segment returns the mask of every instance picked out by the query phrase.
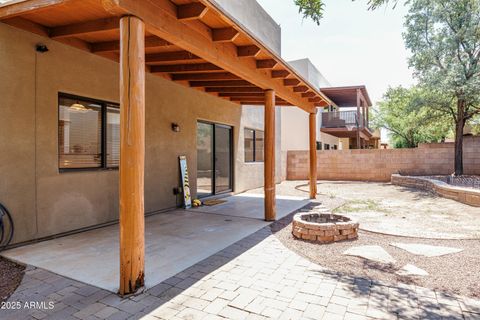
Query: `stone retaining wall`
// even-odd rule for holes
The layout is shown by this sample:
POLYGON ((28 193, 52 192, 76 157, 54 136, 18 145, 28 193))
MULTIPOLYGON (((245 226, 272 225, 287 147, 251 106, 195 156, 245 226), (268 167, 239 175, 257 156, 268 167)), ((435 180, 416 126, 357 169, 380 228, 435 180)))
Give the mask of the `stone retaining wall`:
MULTIPOLYGON (((420 144, 418 148, 406 149, 328 150, 317 152, 317 178, 321 180, 349 180, 389 182, 392 174, 400 173, 404 175, 448 175, 454 171, 454 143, 436 143, 434 144, 420 144)), ((309 151, 287 151, 287 180, 307 180, 309 172, 309 151)), ((464 137, 464 173, 470 175, 480 175, 480 137, 464 137)))
POLYGON ((434 192, 440 196, 457 201, 473 206, 480 207, 480 190, 478 190, 450 185, 442 181, 433 179, 425 178, 427 177, 404 176, 397 174, 393 174, 391 177, 392 184, 401 186, 417 188, 420 189, 434 192))

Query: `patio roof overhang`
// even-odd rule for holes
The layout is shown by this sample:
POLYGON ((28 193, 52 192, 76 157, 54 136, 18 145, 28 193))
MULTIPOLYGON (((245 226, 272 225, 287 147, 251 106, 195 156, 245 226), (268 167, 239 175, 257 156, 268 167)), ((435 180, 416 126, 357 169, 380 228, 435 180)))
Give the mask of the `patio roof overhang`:
POLYGON ((144 197, 145 144, 145 73, 148 72, 239 104, 265 105, 264 132, 264 213, 266 222, 276 219, 275 184, 275 106, 295 106, 309 112, 310 165, 310 198, 316 198, 316 112, 318 107, 335 104, 319 90, 313 86, 272 50, 260 41, 230 15, 217 6, 213 0, 13 0, 0 5, 0 21, 7 24, 118 62, 120 74, 120 164, 119 168, 120 246, 120 295, 133 294, 144 285, 145 264, 144 197))
POLYGON ((277 54, 258 39, 232 16, 211 0, 13 0, 0 5, 0 20, 5 23, 119 62, 120 39, 119 20, 122 15, 135 15, 145 22, 145 55, 146 71, 239 104, 264 105, 263 90, 275 90, 277 106, 296 106, 310 113, 315 112, 315 107, 330 105, 334 103, 304 78, 277 54))
POLYGON ((358 103, 357 99, 361 99, 366 107, 371 107, 372 105, 367 89, 363 84, 358 86, 336 87, 330 87, 320 88, 321 92, 325 95, 339 107, 357 107, 358 103))

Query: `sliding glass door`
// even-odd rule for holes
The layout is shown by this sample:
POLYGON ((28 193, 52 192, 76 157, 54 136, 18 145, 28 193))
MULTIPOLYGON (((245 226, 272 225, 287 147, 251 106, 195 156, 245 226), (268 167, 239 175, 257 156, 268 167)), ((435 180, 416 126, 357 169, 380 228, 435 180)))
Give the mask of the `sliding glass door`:
POLYGON ((233 163, 232 134, 232 127, 213 123, 203 122, 197 122, 197 193, 198 197, 202 197, 233 191, 232 182, 233 163))

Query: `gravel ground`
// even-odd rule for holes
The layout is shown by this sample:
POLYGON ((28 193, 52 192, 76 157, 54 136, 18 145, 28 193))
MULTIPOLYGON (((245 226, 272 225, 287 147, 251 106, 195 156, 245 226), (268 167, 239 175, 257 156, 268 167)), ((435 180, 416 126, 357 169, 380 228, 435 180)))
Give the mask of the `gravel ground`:
POLYGON ((462 176, 440 176, 436 175, 438 176, 422 176, 426 178, 438 180, 456 186, 465 187, 469 188, 480 189, 480 176, 466 176, 468 175, 462 176))
POLYGON ((25 267, 15 263, 0 256, 0 302, 5 300, 13 293, 20 283, 23 277, 25 267))
MULTIPOLYGON (((449 239, 480 239, 480 209, 448 199, 436 196, 435 194, 420 190, 393 185, 388 183, 351 182, 339 181, 318 181, 318 198, 324 205, 332 210, 336 208, 335 213, 346 215, 360 222, 360 228, 364 230, 410 237, 449 239)), ((305 181, 285 181, 277 185, 277 194, 308 197, 308 186, 305 181)), ((260 193, 263 189, 257 189, 250 192, 260 193)))
POLYGON ((398 282, 409 283, 429 288, 477 298, 480 298, 480 274, 479 270, 480 260, 480 240, 433 240, 384 235, 360 230, 358 240, 333 243, 324 245, 296 239, 291 234, 291 221, 293 213, 270 226, 275 235, 286 247, 320 265, 344 274, 356 276, 364 276, 372 279, 386 281, 393 283, 398 282), (404 250, 388 245, 393 242, 416 243, 463 248, 462 252, 439 257, 426 257, 414 255, 404 250), (353 246, 361 246, 364 245, 380 245, 397 261, 392 265, 385 265, 371 262, 361 258, 343 255, 344 251, 353 246), (412 264, 427 271, 429 275, 425 277, 408 277, 396 275, 395 272, 407 264, 412 264))
MULTIPOLYGON (((478 236, 480 229, 479 209, 447 199, 438 197, 428 192, 396 186, 386 183, 346 182, 338 181, 319 181, 317 201, 336 213, 345 214, 360 220, 360 228, 367 226, 373 227, 380 231, 399 235, 390 235, 360 230, 358 240, 323 245, 296 239, 291 235, 291 224, 292 214, 270 225, 277 238, 288 248, 318 264, 341 273, 356 276, 364 276, 374 279, 392 282, 412 283, 421 286, 476 298, 480 298, 480 240, 427 239, 423 237, 473 237, 478 236), (384 265, 369 262, 361 258, 341 254, 351 246, 380 245, 397 261, 392 265, 384 265), (462 248, 462 252, 439 257, 426 257, 414 255, 395 247, 389 245, 394 242, 415 243, 462 248), (407 277, 394 274, 406 264, 412 264, 428 272, 427 277, 407 277), (402 235, 414 235, 408 237, 402 235)), ((308 186, 305 181, 283 181, 276 189, 278 195, 308 196, 308 186)), ((250 191, 256 193, 262 192, 262 188, 250 191)))

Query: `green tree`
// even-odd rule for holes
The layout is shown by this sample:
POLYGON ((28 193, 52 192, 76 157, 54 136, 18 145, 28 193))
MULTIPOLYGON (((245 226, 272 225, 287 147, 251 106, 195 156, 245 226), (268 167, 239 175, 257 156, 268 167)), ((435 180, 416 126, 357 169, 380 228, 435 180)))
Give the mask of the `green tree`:
POLYGON ((452 123, 448 116, 441 112, 435 109, 430 107, 431 98, 426 90, 416 87, 408 89, 401 87, 397 87, 388 89, 373 116, 373 123, 376 128, 384 128, 388 130, 395 148, 410 148, 417 147, 419 143, 439 142, 445 139, 448 133, 451 132, 452 123))
MULTIPOLYGON (((295 4, 299 7, 299 13, 302 14, 304 19, 310 19, 318 25, 323 17, 324 9, 324 0, 294 0, 295 4)), ((397 4, 398 0, 369 0, 368 3, 369 9, 373 10, 376 9, 382 5, 387 4, 391 2, 394 3, 394 7, 397 4)))
POLYGON ((444 96, 450 98, 440 100, 431 106, 449 115, 455 121, 455 175, 463 175, 463 134, 465 123, 480 112, 480 0, 411 0, 409 12, 406 17, 406 31, 404 35, 406 46, 412 53, 409 62, 421 84, 429 90, 433 96, 444 96))

